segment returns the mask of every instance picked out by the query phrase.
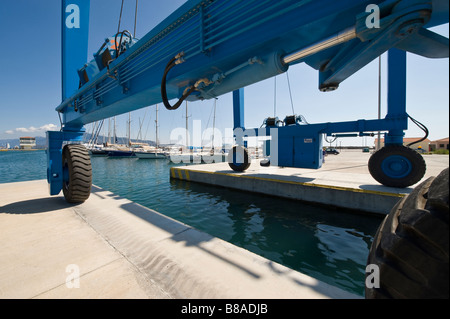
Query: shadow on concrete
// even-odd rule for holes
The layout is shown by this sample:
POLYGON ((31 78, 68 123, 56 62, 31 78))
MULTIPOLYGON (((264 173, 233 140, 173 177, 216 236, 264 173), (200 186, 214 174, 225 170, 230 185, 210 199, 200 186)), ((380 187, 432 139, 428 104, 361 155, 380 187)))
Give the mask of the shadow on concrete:
POLYGON ((286 182, 306 183, 311 182, 315 180, 315 178, 306 177, 302 177, 298 175, 292 176, 294 175, 281 175, 265 173, 247 173, 249 172, 243 173, 237 172, 230 170, 223 170, 221 171, 217 171, 211 174, 217 173, 228 174, 232 174, 240 177, 262 179, 271 181, 276 182, 286 182))
POLYGON ((63 197, 48 197, 46 198, 42 198, 22 201, 13 203, 0 207, 0 213, 15 214, 31 214, 44 213, 67 208, 77 206, 76 204, 71 204, 66 202, 63 197))
MULTIPOLYGON (((200 244, 214 239, 214 237, 183 223, 166 216, 149 208, 131 202, 131 203, 122 204, 120 207, 135 216, 171 234, 172 234, 169 239, 177 242, 184 242, 185 247, 193 246, 221 260, 238 269, 255 278, 259 278, 261 276, 246 267, 230 260, 212 251, 207 249, 200 244)), ((101 193, 106 191, 98 187, 93 185, 90 192, 101 198, 109 197, 113 199, 124 199, 123 197, 115 195, 112 193, 106 195, 101 193)))
POLYGON ((229 169, 231 170, 218 170, 213 172, 209 172, 209 173, 214 174, 214 173, 229 174, 238 175, 236 176, 244 175, 245 177, 246 173, 247 172, 240 172, 236 171, 229 169))
POLYGON ((125 199, 125 198, 119 195, 112 193, 112 192, 108 194, 102 194, 106 191, 103 189, 101 189, 101 188, 94 185, 92 185, 91 190, 91 194, 94 194, 99 197, 103 199, 110 197, 110 198, 119 199, 125 199))
MULTIPOLYGON (((214 251, 214 246, 205 244, 215 239, 215 237, 188 225, 166 216, 151 209, 142 206, 133 202, 127 202, 120 205, 120 208, 125 210, 144 221, 149 223, 163 230, 169 234, 160 240, 168 240, 183 244, 186 247, 194 247, 200 250, 255 279, 262 279, 264 275, 252 269, 251 264, 242 263, 227 256, 219 251, 214 251)), ((334 289, 329 290, 329 286, 320 281, 315 282, 314 284, 301 280, 295 275, 295 271, 286 266, 282 268, 278 267, 274 261, 267 260, 266 266, 273 274, 287 278, 299 286, 308 287, 322 294, 333 298, 336 297, 334 289)), ((101 198, 120 199, 124 197, 116 197, 111 193, 93 186, 92 192, 101 198)), ((202 189, 199 184, 192 185, 188 182, 178 181, 177 179, 172 186, 176 188, 193 187, 195 191, 197 185, 202 189)), ((245 225, 236 224, 235 227, 245 227, 245 225)), ((239 222, 245 224, 245 220, 239 222)), ((221 196, 226 196, 221 192, 221 196)))
POLYGON ((205 248, 201 244, 214 239, 214 237, 208 234, 198 230, 190 226, 172 219, 155 211, 136 204, 132 202, 131 203, 123 204, 120 207, 128 212, 157 227, 167 232, 172 234, 169 239, 176 242, 182 242, 187 247, 195 247, 221 260, 238 269, 255 278, 259 278, 261 276, 246 267, 230 260, 212 251, 205 248))
POLYGON ((334 167, 330 169, 325 168, 327 167, 323 167, 319 169, 317 170, 321 172, 325 172, 329 171, 332 172, 340 170, 351 170, 356 168, 367 167, 367 164, 362 164, 360 165, 346 166, 337 168, 335 167, 334 167))
MULTIPOLYGON (((270 261, 269 260, 268 266, 273 272, 281 276, 283 276, 287 277, 300 286, 309 288, 317 291, 325 295, 329 292, 328 296, 331 298, 347 299, 350 297, 346 297, 335 295, 334 296, 332 292, 330 293, 328 284, 318 280, 316 281, 316 285, 313 285, 292 276, 290 275, 295 271, 289 268, 284 270, 280 271, 274 262, 270 261)), ((362 299, 364 297, 355 295, 351 298, 362 299)))
POLYGON ((412 187, 402 188, 395 188, 382 185, 379 185, 368 184, 364 185, 360 185, 359 188, 365 190, 381 192, 396 194, 407 194, 411 193, 413 189, 412 187))

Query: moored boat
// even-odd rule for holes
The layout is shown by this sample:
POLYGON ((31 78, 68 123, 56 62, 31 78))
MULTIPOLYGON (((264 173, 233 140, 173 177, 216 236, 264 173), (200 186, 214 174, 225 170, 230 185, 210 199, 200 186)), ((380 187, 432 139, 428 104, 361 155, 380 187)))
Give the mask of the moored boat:
POLYGON ((108 156, 111 157, 134 157, 135 155, 133 151, 129 150, 108 150, 108 156))
POLYGON ((93 149, 95 148, 91 149, 90 148, 89 152, 91 155, 98 156, 106 156, 108 155, 108 151, 103 149, 93 149))
POLYGON ((137 157, 140 159, 163 159, 167 158, 167 154, 161 151, 135 151, 134 153, 136 157, 137 157))

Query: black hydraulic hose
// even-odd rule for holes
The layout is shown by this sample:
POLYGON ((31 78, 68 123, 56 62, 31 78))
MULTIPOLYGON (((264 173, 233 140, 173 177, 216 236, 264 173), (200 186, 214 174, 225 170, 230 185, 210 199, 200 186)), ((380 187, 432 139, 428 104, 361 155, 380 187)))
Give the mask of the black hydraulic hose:
POLYGON ((408 114, 408 116, 414 124, 415 124, 421 129, 424 131, 425 135, 423 138, 408 144, 405 146, 409 147, 412 145, 419 143, 423 141, 428 138, 429 132, 429 131, 427 127, 426 126, 415 119, 413 118, 408 114))
POLYGON ((178 55, 170 60, 165 69, 161 84, 161 94, 163 103, 167 110, 174 110, 178 108, 187 97, 196 89, 195 86, 191 86, 181 97, 173 106, 169 103, 167 96, 166 85, 166 78, 169 71, 177 64, 176 61, 178 59, 178 55))
POLYGON ((132 43, 133 36, 132 35, 128 30, 124 30, 124 31, 116 33, 115 37, 116 57, 114 58, 118 58, 123 52, 122 53, 121 48, 124 34, 125 35, 127 35, 130 40, 130 43, 132 43), (120 33, 120 36, 121 34, 119 43, 117 43, 117 38, 120 33))

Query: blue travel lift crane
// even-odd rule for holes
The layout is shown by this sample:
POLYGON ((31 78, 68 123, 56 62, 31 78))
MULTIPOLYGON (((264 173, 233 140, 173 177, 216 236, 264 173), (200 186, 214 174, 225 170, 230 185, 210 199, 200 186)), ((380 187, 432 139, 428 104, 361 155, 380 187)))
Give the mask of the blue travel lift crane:
MULTIPOLYGON (((126 29, 106 39, 91 61, 87 61, 89 0, 62 0, 62 103, 56 108, 61 118, 61 131, 47 132, 48 147, 47 154, 48 161, 47 176, 51 195, 58 195, 62 189, 67 202, 83 202, 89 197, 92 180, 91 162, 87 150, 80 144, 86 124, 162 102, 168 110, 177 109, 184 100, 194 101, 214 98, 233 91, 233 116, 236 145, 231 149, 228 161, 234 171, 245 171, 249 166, 249 157, 245 147, 248 136, 265 136, 270 138, 266 146, 271 165, 320 169, 322 162, 322 141, 325 136, 366 136, 378 131, 385 132, 385 146, 372 155, 368 163, 370 172, 377 181, 388 186, 407 187, 421 180, 425 172, 425 163, 420 154, 402 144, 409 117, 406 111, 406 51, 430 58, 449 58, 449 40, 427 29, 449 22, 449 0, 189 0, 141 39, 137 39, 126 29), (340 83, 384 52, 388 52, 388 111, 384 119, 358 120, 345 122, 310 124, 304 122, 302 116, 290 115, 283 120, 273 117, 265 119, 263 127, 251 129, 244 127, 244 87, 287 71, 292 66, 302 62, 319 71, 319 91, 332 91, 337 89, 340 83)), ((367 260, 365 298, 449 298, 448 216, 449 212, 449 168, 438 175, 423 181, 407 196, 398 202, 381 224, 375 236, 367 260), (378 275, 379 287, 366 284, 378 275), (367 274, 367 268, 374 272, 367 274)), ((411 118, 414 123, 425 128, 420 123, 411 118)))
POLYGON ((162 102, 170 110, 178 108, 184 100, 194 101, 214 98, 233 91, 233 115, 236 143, 230 152, 229 165, 234 171, 245 171, 250 165, 245 141, 248 136, 268 136, 267 151, 272 165, 319 169, 322 164, 322 141, 324 137, 367 136, 379 131, 385 133, 385 146, 372 155, 369 162, 369 170, 373 177, 382 184, 395 187, 407 187, 421 180, 425 172, 425 163, 420 154, 402 144, 409 117, 406 111, 406 51, 430 58, 447 58, 449 54, 449 40, 429 30, 433 26, 449 23, 449 0, 216 0, 189 0, 138 41, 128 30, 121 31, 105 40, 91 60, 87 60, 90 0, 62 0, 62 102, 56 109, 62 119, 62 130, 47 132, 48 147, 47 156, 48 160, 47 177, 51 195, 58 195, 62 189, 67 202, 83 202, 89 197, 92 179, 90 159, 87 150, 80 144, 86 124, 162 102), (362 119, 345 122, 310 124, 303 122, 301 116, 289 115, 282 121, 277 118, 267 118, 263 128, 248 129, 244 124, 244 87, 285 72, 293 65, 304 62, 319 72, 318 90, 326 92, 336 90, 340 83, 385 52, 388 52, 388 110, 385 119, 362 119), (173 106, 169 101, 178 100, 173 106))

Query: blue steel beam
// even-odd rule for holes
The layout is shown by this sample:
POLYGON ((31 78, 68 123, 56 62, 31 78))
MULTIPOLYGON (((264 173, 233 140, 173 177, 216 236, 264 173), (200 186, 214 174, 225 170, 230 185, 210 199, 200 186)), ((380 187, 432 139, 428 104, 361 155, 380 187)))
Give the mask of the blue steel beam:
POLYGON ((376 28, 368 29, 365 25, 367 17, 364 14, 358 17, 356 31, 360 38, 366 41, 359 41, 348 49, 342 50, 327 63, 325 67, 320 70, 320 88, 335 87, 340 83, 386 51, 397 46, 410 36, 414 37, 417 32, 429 19, 432 8, 431 3, 426 3, 418 5, 413 2, 411 5, 380 20, 380 27, 385 26, 382 32, 375 32, 376 28))
MULTIPOLYGON (((401 129, 407 129, 407 123, 405 117, 401 117, 397 118, 387 118, 379 120, 377 119, 366 120, 364 119, 352 121, 320 123, 304 125, 297 125, 278 127, 274 129, 281 129, 290 131, 291 135, 296 135, 298 133, 302 134, 305 132, 313 132, 319 134, 324 134, 328 136, 332 136, 337 133, 349 133, 354 132, 358 134, 347 136, 367 136, 363 133, 368 133, 380 131, 387 131, 401 129)), ((270 136, 274 127, 265 127, 261 128, 246 128, 243 133, 246 136, 270 136)))
MULTIPOLYGON (((189 0, 139 41, 130 37, 123 54, 117 57, 117 38, 112 38, 89 63, 86 58, 89 15, 89 0, 63 0, 62 13, 63 76, 62 103, 55 109, 64 115, 62 132, 48 132, 48 178, 52 194, 59 193, 64 182, 61 160, 62 144, 80 141, 85 124, 161 102, 161 81, 168 62, 177 55, 176 63, 167 77, 167 99, 181 98, 187 89, 195 88, 189 100, 211 99, 234 90, 234 127, 244 129, 243 87, 285 72, 293 64, 304 62, 319 71, 319 88, 325 91, 337 88, 340 83, 378 56, 389 50, 389 107, 386 119, 285 126, 265 134, 279 139, 280 149, 272 154, 284 166, 317 168, 321 166, 321 155, 322 135, 355 132, 361 136, 372 131, 387 131, 386 144, 401 144, 407 121, 405 98, 406 61, 404 50, 430 57, 448 57, 448 40, 424 28, 448 22, 449 3, 441 0, 341 0, 278 0, 189 0), (376 28, 368 27, 367 20, 370 15, 367 5, 378 5, 380 12, 380 26, 376 28), (104 65, 100 65, 104 52, 114 57, 104 65)), ((240 136, 238 144, 246 143, 240 136)))
MULTIPOLYGON (((179 98, 186 89, 201 79, 206 79, 189 98, 193 100, 213 98, 287 71, 289 65, 283 64, 283 56, 301 49, 348 28, 356 27, 356 38, 333 48, 324 50, 290 64, 304 62, 321 71, 321 85, 335 85, 355 72, 380 54, 402 42, 396 37, 398 24, 410 22, 409 17, 416 19, 418 15, 423 17, 417 28, 435 24, 434 14, 441 23, 444 15, 437 10, 448 11, 448 7, 440 1, 432 1, 406 0, 350 0, 336 1, 284 0, 276 1, 246 0, 190 0, 110 64, 109 70, 104 69, 60 105, 56 110, 64 114, 65 125, 78 126, 161 102, 161 79, 167 62, 178 53, 184 52, 183 61, 168 74, 167 89, 169 99, 179 98), (379 30, 366 30, 361 22, 366 15, 367 4, 379 4, 383 9, 383 22, 379 30), (336 55, 340 57, 339 61, 333 59, 336 55)), ((414 36, 414 32, 401 37, 406 39, 414 36)))
POLYGON ((61 23, 62 27, 62 87, 62 101, 74 94, 79 89, 79 80, 77 71, 87 62, 88 52, 89 19, 90 7, 90 0, 62 0, 62 7, 61 23))
MULTIPOLYGON (((406 111, 406 52, 394 48, 388 51, 388 99, 387 114, 384 119, 361 120, 343 122, 310 124, 306 125, 293 125, 286 127, 278 127, 285 135, 294 136, 304 136, 308 135, 313 136, 323 134, 331 136, 337 133, 358 133, 350 136, 364 136, 368 133, 380 131, 387 132, 385 144, 390 145, 394 144, 403 145, 404 130, 408 129, 408 115, 406 111)), ((265 127, 267 128, 245 129, 244 135, 249 136, 270 136, 273 131, 274 127, 265 127)), ((235 120, 240 118, 239 114, 243 113, 244 109, 243 102, 233 98, 233 108, 235 120)), ((236 121, 234 128, 240 127, 244 129, 245 125, 242 119, 237 126, 236 121)), ((346 136, 341 134, 340 136, 346 136)))

